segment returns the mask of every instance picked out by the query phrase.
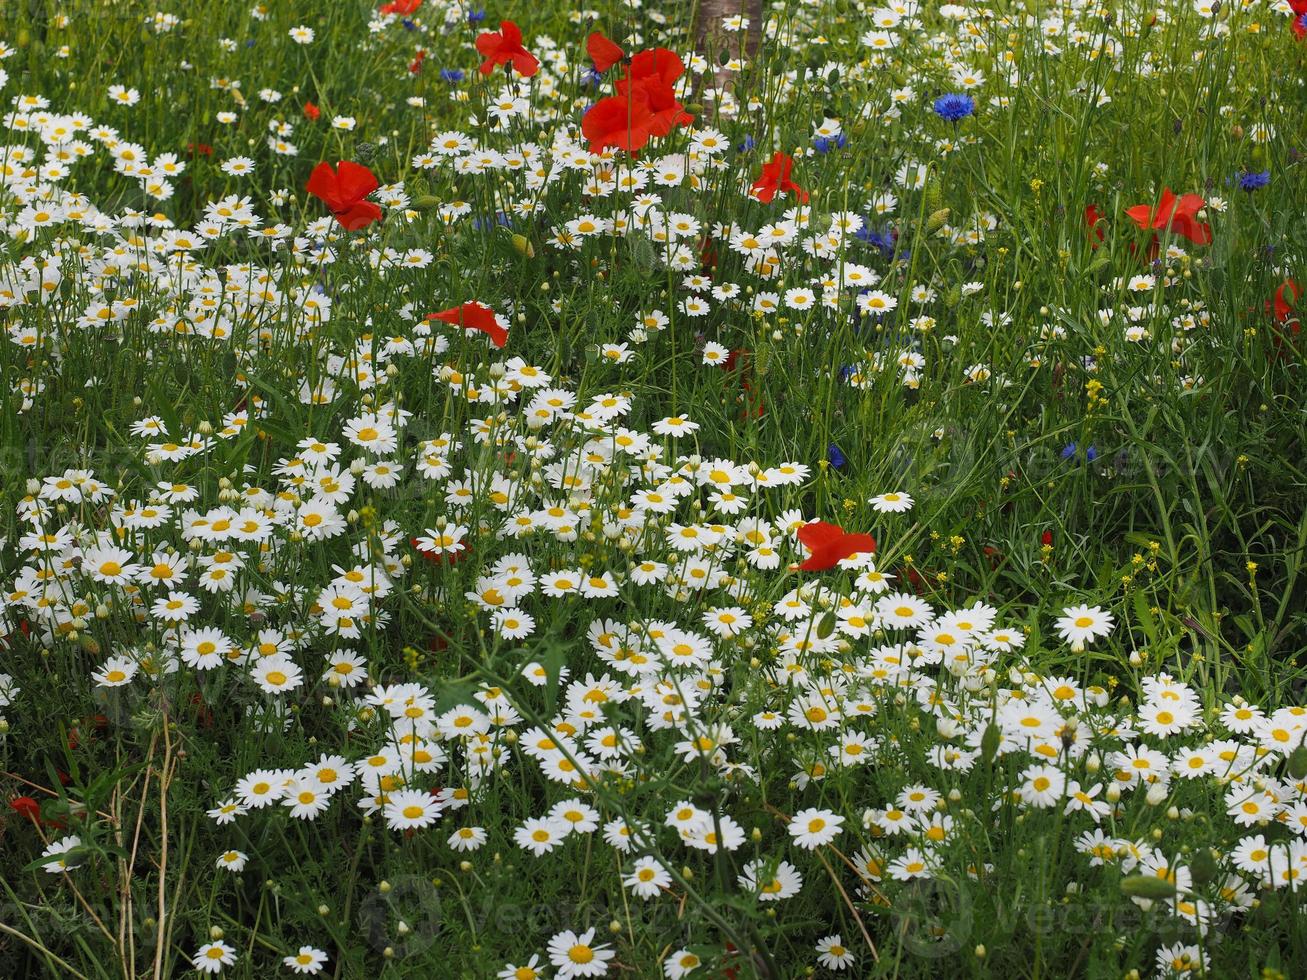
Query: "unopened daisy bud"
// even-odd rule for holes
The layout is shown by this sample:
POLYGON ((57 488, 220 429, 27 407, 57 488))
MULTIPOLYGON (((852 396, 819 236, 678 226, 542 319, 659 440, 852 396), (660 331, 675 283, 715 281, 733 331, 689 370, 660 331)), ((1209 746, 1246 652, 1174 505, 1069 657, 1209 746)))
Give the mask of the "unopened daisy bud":
POLYGON ((986 948, 984 944, 979 944, 975 947, 974 954, 978 959, 984 959, 987 954, 986 948))
POLYGON ((1132 651, 1129 657, 1129 661, 1130 665, 1137 668, 1143 665, 1143 658, 1138 651, 1132 651))
POLYGON ((225 934, 222 928, 218 926, 210 926, 209 933, 211 940, 215 941, 222 940, 225 934))
POLYGON ((610 933, 614 935, 620 934, 622 930, 622 924, 616 919, 610 921, 608 928, 610 933))
POLYGON ((760 843, 762 839, 762 832, 760 828, 754 827, 751 832, 751 838, 754 843, 760 843))
POLYGON ((41 490, 41 481, 34 479, 28 479, 26 483, 26 489, 28 494, 35 495, 41 490))
POLYGON ((1121 791, 1119 786, 1114 783, 1107 787, 1105 797, 1108 802, 1114 804, 1120 801, 1121 795, 1121 791))
POLYGON ((1289 754, 1287 762, 1289 775, 1297 781, 1307 777, 1307 745, 1300 745, 1289 754))
POLYGON ((388 894, 392 889, 391 884, 386 880, 382 880, 378 885, 378 891, 382 894, 388 894))
POLYGON ((394 958, 395 952, 392 946, 386 946, 382 952, 383 958, 390 959, 394 958))
MULTIPOLYGON (((1141 874, 1123 878, 1120 885, 1122 892, 1129 896, 1139 898, 1152 900, 1169 898, 1176 894, 1176 886, 1169 880, 1150 874, 1141 874)), ((1137 978, 1138 973, 1134 971, 1137 978)))
POLYGON ((927 233, 935 232, 941 228, 948 222, 951 212, 949 208, 942 208, 933 212, 927 219, 926 228, 927 233))
POLYGON ((688 881, 693 880, 694 877, 694 873, 692 869, 688 867, 683 867, 681 870, 681 877, 688 881))
POLYGON ((324 916, 328 915, 330 911, 329 907, 325 904, 320 904, 317 908, 317 912, 320 916, 324 916))
POLYGON ((529 258, 534 258, 535 254, 533 246, 529 239, 525 236, 521 234, 514 234, 511 239, 514 249, 523 255, 529 258))
POLYGON ((411 928, 405 921, 401 920, 398 924, 396 928, 397 933, 401 936, 406 936, 411 932, 411 928))

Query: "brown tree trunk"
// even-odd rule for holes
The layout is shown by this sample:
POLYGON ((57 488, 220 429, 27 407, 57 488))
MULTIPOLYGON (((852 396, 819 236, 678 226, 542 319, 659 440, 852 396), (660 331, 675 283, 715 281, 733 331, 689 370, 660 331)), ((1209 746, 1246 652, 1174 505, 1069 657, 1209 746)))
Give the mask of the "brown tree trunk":
MULTIPOLYGON (((698 0, 694 27, 697 53, 719 60, 723 55, 748 60, 754 56, 759 46, 763 24, 762 0, 698 0), (749 20, 748 32, 729 33, 721 29, 724 18, 741 15, 749 20)), ((731 73, 721 71, 714 62, 715 87, 720 91, 729 81, 731 73)))

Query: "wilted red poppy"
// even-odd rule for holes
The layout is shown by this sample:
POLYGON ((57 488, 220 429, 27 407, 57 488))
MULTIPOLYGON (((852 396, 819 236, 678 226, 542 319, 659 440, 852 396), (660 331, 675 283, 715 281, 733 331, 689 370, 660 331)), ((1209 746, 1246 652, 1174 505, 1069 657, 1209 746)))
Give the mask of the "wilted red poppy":
POLYGON ((791 179, 793 159, 784 153, 776 152, 769 163, 763 164, 762 173, 750 188, 752 195, 758 200, 764 203, 770 203, 777 193, 792 192, 800 203, 806 203, 809 199, 809 194, 791 179))
POLYGON ((460 306, 435 313, 428 314, 426 320, 437 320, 459 326, 465 329, 479 331, 488 335, 495 347, 504 348, 508 335, 507 331, 499 322, 493 310, 485 305, 475 302, 466 302, 460 306))
POLYGON ((838 526, 820 521, 813 521, 798 530, 798 539, 811 551, 808 557, 799 567, 802 571, 820 571, 834 567, 839 561, 859 553, 875 553, 877 544, 871 535, 863 533, 848 533, 838 526))
POLYGON ((365 166, 348 161, 340 161, 335 171, 325 162, 318 164, 311 175, 306 190, 326 203, 339 223, 348 231, 359 230, 382 218, 382 212, 378 204, 365 200, 366 196, 376 190, 379 184, 374 174, 365 166))
POLYGON ((1197 221, 1196 214, 1206 206, 1205 200, 1198 194, 1186 194, 1177 198, 1170 188, 1166 187, 1158 204, 1155 208, 1145 204, 1126 209, 1125 213, 1135 221, 1141 229, 1169 230, 1199 245, 1211 244, 1212 239, 1210 225, 1197 221))
POLYGON ((603 73, 626 56, 622 48, 599 32, 592 32, 587 39, 587 51, 597 72, 603 73))
POLYGON ((522 45, 522 32, 514 22, 505 20, 500 22, 500 31, 483 33, 477 37, 475 44, 478 51, 485 59, 479 69, 482 74, 490 74, 496 65, 511 63, 515 70, 524 77, 529 77, 537 73, 540 62, 522 45))

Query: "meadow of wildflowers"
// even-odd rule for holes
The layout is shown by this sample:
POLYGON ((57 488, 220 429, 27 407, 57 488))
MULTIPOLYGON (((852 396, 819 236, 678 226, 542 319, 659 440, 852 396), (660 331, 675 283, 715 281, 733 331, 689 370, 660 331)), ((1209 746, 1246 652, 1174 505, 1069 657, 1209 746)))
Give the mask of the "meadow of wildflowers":
POLYGON ((459 0, 8 0, 0 8, 0 915, 0 975, 79 977, 791 978, 796 977, 1301 977, 1307 974, 1307 347, 1298 316, 1307 274, 1307 0, 1018 1, 987 6, 868 0, 514 2, 473 7, 459 0))

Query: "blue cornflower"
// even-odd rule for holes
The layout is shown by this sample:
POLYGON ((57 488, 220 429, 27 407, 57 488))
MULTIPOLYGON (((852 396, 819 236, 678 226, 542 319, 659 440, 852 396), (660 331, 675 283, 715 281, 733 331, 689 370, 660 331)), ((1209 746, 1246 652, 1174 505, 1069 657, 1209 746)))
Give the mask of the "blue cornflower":
POLYGON ((487 16, 486 11, 480 8, 469 11, 468 16, 469 24, 474 25, 478 24, 485 20, 487 16))
POLYGON ((597 87, 602 81, 602 73, 593 68, 584 71, 581 76, 581 83, 593 87, 597 87))
POLYGON ((756 146, 756 142, 751 135, 746 135, 743 141, 738 148, 739 152, 747 152, 751 150, 756 146))
POLYGON ((1270 181, 1270 170, 1259 172, 1246 172, 1241 175, 1239 179, 1239 185, 1241 189, 1247 192, 1252 192, 1262 188, 1268 185, 1270 181))
POLYGON ((458 69, 445 68, 440 70, 440 78, 444 81, 451 83, 457 83, 465 79, 465 74, 462 70, 458 69))
MULTIPOLYGON (((1078 447, 1075 442, 1071 442, 1061 450, 1060 456, 1064 460, 1068 460, 1073 458, 1077 455, 1078 447)), ((1094 446, 1091 445, 1086 448, 1084 456, 1087 461, 1092 463, 1097 459, 1098 451, 1094 446)))
POLYGON ((951 93, 938 97, 933 104, 933 108, 936 114, 947 121, 955 123, 964 118, 973 114, 975 107, 974 101, 970 96, 959 93, 951 93))
POLYGON ((816 137, 814 140, 814 148, 816 152, 823 155, 829 152, 833 149, 841 149, 846 148, 848 141, 842 132, 833 137, 816 137))
POLYGON ((481 230, 497 225, 503 227, 511 227, 511 219, 508 213, 504 211, 498 211, 495 215, 493 221, 482 217, 473 217, 473 224, 474 230, 481 230))
POLYGON ((893 256, 895 248, 895 236, 892 228, 888 228, 883 232, 879 231, 867 221, 859 231, 855 233, 855 237, 879 250, 887 258, 893 256))
POLYGON ((828 447, 828 459, 831 466, 836 469, 843 469, 847 464, 847 458, 840 448, 836 444, 832 443, 828 447))

